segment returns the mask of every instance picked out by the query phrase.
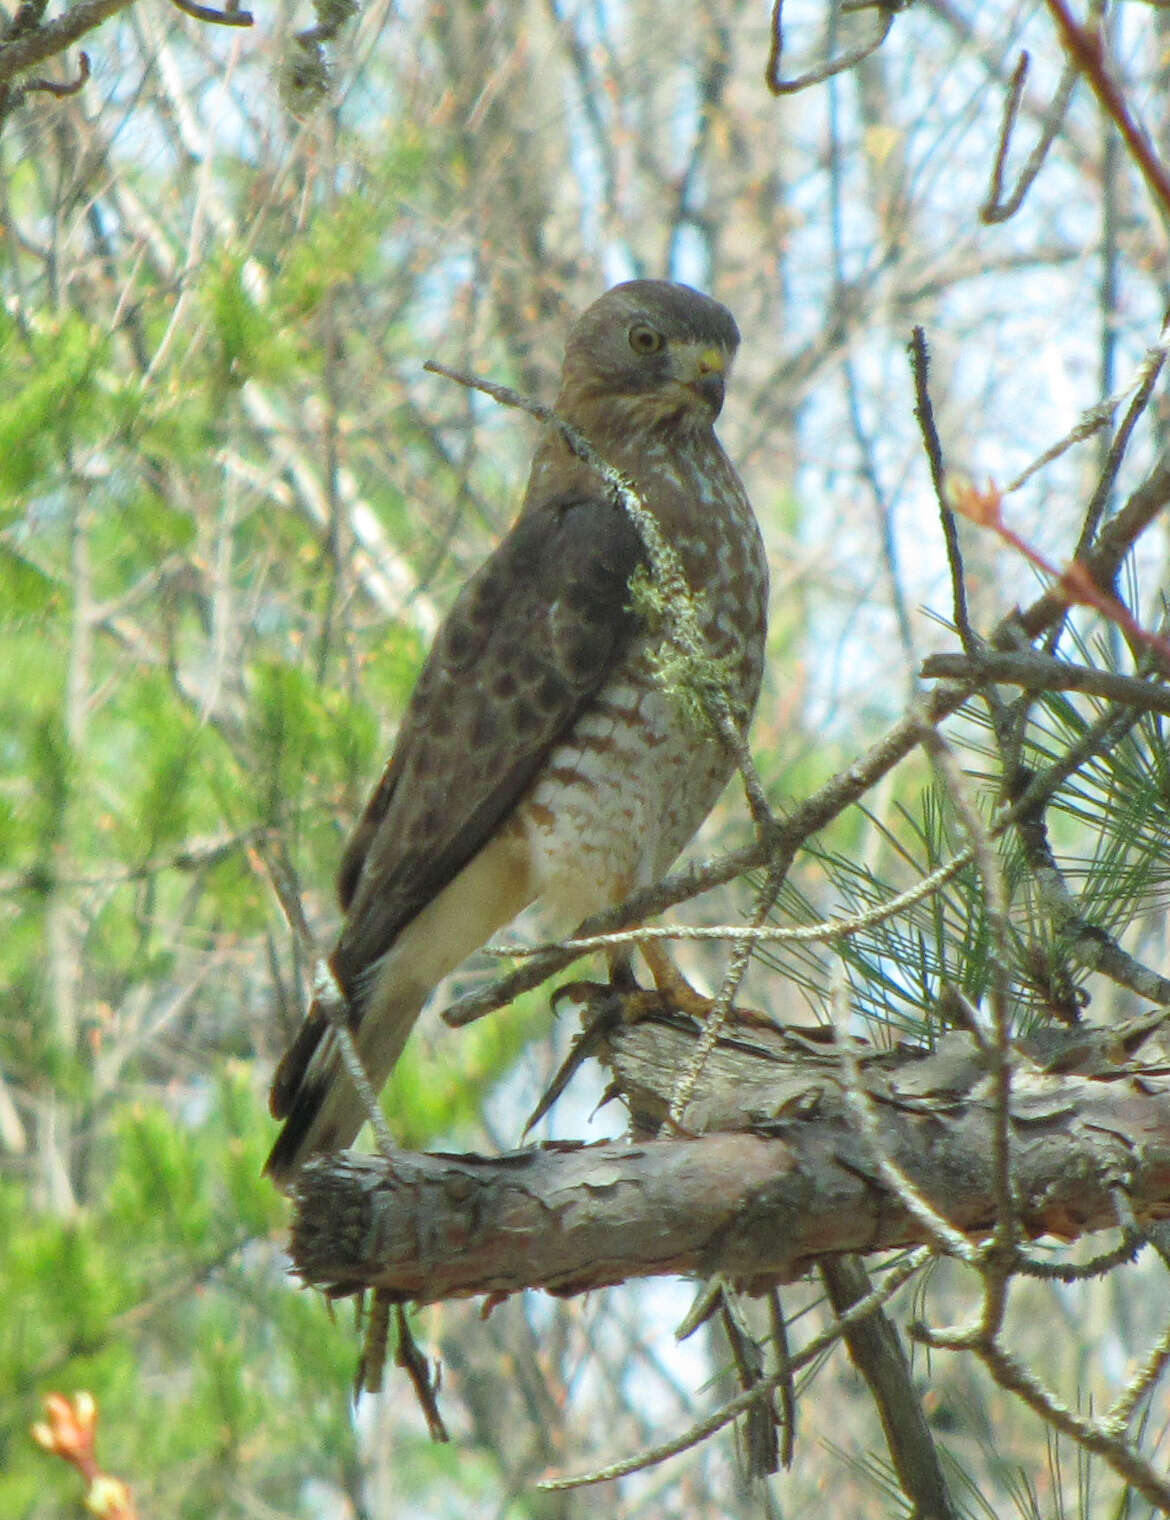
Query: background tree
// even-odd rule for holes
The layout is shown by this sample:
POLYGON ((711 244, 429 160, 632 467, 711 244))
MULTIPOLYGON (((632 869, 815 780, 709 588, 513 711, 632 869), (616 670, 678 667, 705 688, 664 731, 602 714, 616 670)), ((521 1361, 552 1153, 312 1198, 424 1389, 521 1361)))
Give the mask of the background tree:
MULTIPOLYGON (((1164 204, 1090 86, 1068 68, 1054 7, 919 3, 855 66, 792 95, 773 95, 763 75, 780 18, 786 79, 872 40, 883 14, 791 6, 778 19, 736 3, 369 6, 323 41, 305 35, 337 18, 257 10, 253 28, 222 29, 139 0, 87 37, 90 79, 63 100, 28 84, 78 71, 51 48, 11 75, 12 46, 44 24, 44 7, 6 13, 0 153, 0 386, 3 1021, 0 1025, 0 1273, 12 1301, 0 1335, 0 1509, 24 1516, 58 1514, 77 1481, 52 1469, 27 1436, 45 1391, 91 1388, 102 1411, 102 1462, 131 1481, 142 1514, 580 1514, 715 1516, 808 1510, 831 1482, 835 1509, 900 1513, 872 1408, 840 1352, 809 1373, 792 1472, 745 1488, 728 1441, 590 1496, 536 1494, 537 1475, 604 1462, 679 1429, 733 1384, 722 1339, 672 1342, 690 1290, 661 1283, 557 1303, 541 1298, 428 1312, 417 1333, 443 1357, 450 1447, 435 1447, 401 1388, 349 1411, 355 1335, 284 1280, 284 1206, 257 1177, 270 1135, 262 1091, 304 995, 306 968, 270 891, 274 870, 299 881, 312 929, 327 933, 339 843, 374 775, 436 617, 515 511, 531 430, 421 368, 431 355, 548 397, 567 321, 613 278, 664 274, 709 288, 734 309, 746 336, 721 432, 763 519, 775 571, 771 671, 755 732, 755 755, 777 807, 807 796, 897 720, 956 609, 905 348, 913 324, 928 331, 933 406, 947 466, 1005 486, 1104 397, 1125 391, 1109 422, 1034 473, 1003 502, 1009 525, 1058 566, 1072 558, 1091 502, 1108 519, 1165 448, 1165 387, 1154 386, 1121 454, 1117 430, 1167 302, 1164 204), (1006 196, 1038 142, 1049 151, 1012 218, 982 218, 1022 48, 1032 59, 1003 156, 1006 196), (294 116, 320 84, 320 58, 331 66, 321 110, 294 116)), ((1005 835, 1013 1017, 1067 1016, 1088 994, 1096 1022, 1146 1006, 1079 926, 1164 976, 1165 763, 1160 718, 1146 714, 1074 771, 1047 815, 1051 862, 1005 835)), ((791 950, 756 957, 744 997, 791 1021, 823 1018, 835 977, 870 1030, 924 1035, 948 986, 980 1006, 992 974, 983 892, 974 874, 838 957, 791 950)), ((572 1037, 537 994, 455 1036, 430 1016, 387 1100, 402 1144, 507 1149, 572 1037)), ((1139 1507, 1113 1473, 1072 1451, 964 1356, 918 1354, 915 1369, 967 1513, 1139 1507)), ((954 797, 916 752, 799 853, 779 908, 781 923, 863 905, 937 865, 962 844, 954 797)), ((1159 1334, 1160 1265, 1139 1265, 1068 1289, 1030 1282, 1012 1300, 1018 1349, 1073 1403, 1108 1405, 1127 1367, 1159 1334)), ((1084 739, 1108 698, 1043 693, 1020 715, 1008 690, 945 730, 975 780, 1043 769, 1084 739)), ((1101 13, 1108 74, 1157 154, 1167 141, 1166 12, 1135 3, 1101 13)), ((985 526, 958 525, 970 619, 982 631, 1035 594, 1034 568, 985 526)), ((1166 539, 1156 523, 1129 564, 1120 590, 1147 627, 1159 619, 1166 539)), ((1059 649, 1108 669, 1139 668, 1117 624, 1078 614, 1059 649)), ((582 1073, 545 1132, 592 1139, 623 1130, 582 1073)), ((938 1267, 914 1312, 940 1324, 968 1303, 961 1271, 938 1267)), ((751 838, 732 794, 699 843, 704 854, 751 838)), ((791 1338, 826 1322, 819 1284, 785 1295, 791 1338)), ((752 892, 739 885, 684 910, 698 923, 742 915, 752 892)), ((717 984, 726 954, 687 950, 686 969, 717 984)), ((1162 1435, 1164 1394, 1144 1405, 1149 1450, 1162 1435)), ((452 983, 453 998, 495 973, 487 962, 452 983)))

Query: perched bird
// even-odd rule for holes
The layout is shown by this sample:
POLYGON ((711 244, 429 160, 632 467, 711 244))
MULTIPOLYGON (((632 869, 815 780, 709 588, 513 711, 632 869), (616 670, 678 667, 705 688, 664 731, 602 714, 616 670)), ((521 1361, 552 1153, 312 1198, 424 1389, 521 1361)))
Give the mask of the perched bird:
MULTIPOLYGON (((520 515, 497 549, 461 591, 433 644, 401 723, 391 758, 345 850, 338 877, 343 926, 328 962, 373 1089, 383 1086, 428 995, 440 980, 530 903, 540 900, 564 930, 662 875, 710 811, 734 767, 727 746, 666 691, 652 659, 661 639, 633 609, 629 578, 646 560, 638 530, 596 471, 575 455, 553 424, 536 450, 520 515)), ((742 485, 713 431, 740 333, 727 308, 685 285, 640 279, 615 286, 584 312, 569 333, 555 412, 587 438, 602 459, 626 475, 682 561, 709 654, 720 661, 732 712, 745 731, 759 694, 766 627, 767 567, 759 529, 742 485)), ((269 1107, 284 1123, 265 1170, 285 1185, 310 1156, 349 1145, 366 1117, 324 1012, 314 1004, 275 1074, 269 1107)), ((658 982, 670 976, 664 956, 648 957, 658 982)))

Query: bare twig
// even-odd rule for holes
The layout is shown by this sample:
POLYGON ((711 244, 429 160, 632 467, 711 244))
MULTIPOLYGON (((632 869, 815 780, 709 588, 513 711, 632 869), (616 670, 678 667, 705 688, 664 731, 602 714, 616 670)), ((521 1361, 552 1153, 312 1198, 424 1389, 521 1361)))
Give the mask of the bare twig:
POLYGON ((859 1132, 868 1144, 871 1161, 890 1190, 922 1229, 934 1252, 951 1256, 972 1266, 978 1259, 978 1249, 937 1210, 889 1153, 862 1080, 857 1051, 847 1031, 850 1012, 845 1002, 843 980, 839 980, 831 1000, 837 1041, 836 1046, 844 1086, 847 1109, 859 1132))
MULTIPOLYGON (((921 1400, 914 1387, 910 1366, 895 1328, 888 1315, 880 1307, 862 1321, 845 1329, 845 1339, 851 1359, 870 1389, 899 1482, 915 1513, 933 1520, 957 1520, 957 1512, 944 1479, 939 1456, 921 1400)), ((839 1319, 850 1306, 871 1294, 873 1287, 863 1264, 855 1255, 826 1260, 819 1270, 830 1304, 839 1319)))
MULTIPOLYGON (((1063 454, 1071 447, 1109 426, 1119 405, 1132 397, 1132 402, 1119 435, 1120 445, 1119 462, 1133 427, 1148 402, 1154 383, 1164 364, 1170 341, 1170 333, 1165 322, 1158 341, 1148 350, 1127 384, 1087 409, 1075 425, 1060 439, 1037 456, 1004 490, 1005 495, 1016 491, 1039 470, 1063 454)), ((1102 489, 1100 484, 1091 503, 1095 510, 1086 515, 1098 521, 1101 513, 1095 502, 1102 489)), ((1076 554, 1082 553, 1085 546, 1085 537, 1083 533, 1076 554)), ((1102 479, 1112 485, 1112 479, 1107 470, 1102 479)))
POLYGON ((1089 82, 1102 107, 1117 127, 1133 160, 1141 172, 1154 199, 1164 217, 1170 217, 1170 177, 1154 150, 1147 135, 1133 119, 1121 90, 1106 68, 1099 23, 1092 28, 1081 25, 1073 17, 1064 0, 1046 0, 1047 7, 1055 19, 1067 50, 1089 82))
POLYGON ((1007 893, 1002 869, 986 824, 952 751, 935 728, 925 729, 922 742, 939 775, 973 852, 982 884, 985 915, 989 931, 990 951, 989 961, 992 1038, 984 1044, 994 1092, 993 1115, 993 1179, 996 1219, 992 1236, 980 1252, 979 1266, 983 1279, 983 1327, 989 1336, 999 1332, 1006 1307, 1007 1286, 1021 1235, 1019 1213, 1012 1166, 1011 1098, 1013 1062, 1009 1000, 1010 928, 1007 893))
POLYGON ((917 326, 913 329, 910 346, 911 364, 915 388, 915 414, 921 431, 939 511, 951 578, 954 622, 964 648, 970 656, 981 644, 970 624, 962 556, 954 514, 947 497, 945 486, 946 472, 929 391, 929 352, 923 327, 917 326))
POLYGON ((197 3, 193 0, 172 0, 173 4, 184 13, 202 22, 235 27, 250 27, 253 23, 253 16, 251 12, 237 9, 230 4, 223 10, 197 3))
POLYGON ((77 75, 72 81, 62 82, 39 78, 32 79, 23 85, 19 93, 43 92, 58 98, 67 98, 78 93, 90 77, 91 69, 89 55, 83 50, 79 56, 79 70, 77 75))
POLYGON ((1137 677, 1072 663, 1034 651, 1012 652, 988 652, 973 658, 967 654, 941 653, 929 656, 922 662, 921 673, 927 679, 990 681, 1020 687, 1030 691, 1071 691, 1099 697, 1146 711, 1170 715, 1170 687, 1137 677))
POLYGON ((1017 1274, 1043 1281, 1053 1281, 1069 1284, 1103 1276, 1120 1266, 1133 1263, 1145 1242, 1141 1234, 1124 1230, 1122 1241, 1112 1249, 1098 1254, 1087 1261, 1078 1263, 1043 1262, 1019 1252, 1013 1263, 1013 1269, 1017 1274))
POLYGON ((1170 1362, 1170 1325, 1168 1325, 1151 1348, 1144 1362, 1136 1371, 1119 1397, 1105 1414, 1103 1423, 1122 1429, 1127 1425, 1140 1401, 1151 1389, 1170 1362))
POLYGON ((1109 398, 1118 404, 1132 391, 1130 403, 1111 443, 1097 485, 1086 509, 1082 530, 1073 557, 1082 559, 1093 543, 1135 427, 1148 405, 1167 358, 1167 317, 1164 316, 1162 333, 1158 342, 1146 355, 1126 390, 1109 398))
POLYGON ((988 195, 980 211, 980 219, 986 224, 1003 223, 1016 214, 1040 171, 1064 120, 1079 72, 1071 60, 1063 71, 1051 105, 1044 117, 1039 138, 1028 157, 1010 194, 1003 199, 1003 176, 1030 62, 1028 52, 1022 51, 1005 100, 1004 112, 988 195))
POLYGON ((773 0, 770 50, 765 71, 765 82, 772 93, 778 95, 792 94, 819 83, 856 66, 880 47, 890 32, 896 15, 905 8, 906 0, 866 0, 865 5, 850 5, 849 10, 872 8, 879 12, 878 31, 873 39, 790 79, 784 79, 780 72, 783 41, 782 30, 782 14, 783 0, 773 0))
POLYGON ((1014 1393, 1052 1427, 1063 1432, 1086 1450, 1098 1454, 1127 1482, 1162 1513, 1170 1513, 1170 1483, 1138 1454, 1121 1430, 1110 1420, 1090 1419, 1073 1412, 995 1340, 984 1340, 981 1331, 935 1331, 918 1322, 908 1327, 908 1333, 922 1343, 940 1349, 975 1351, 999 1387, 1014 1393))
POLYGON ((697 1082, 726 1022, 736 993, 759 941, 758 933, 774 906, 790 864, 790 857, 784 857, 770 865, 765 882, 758 894, 746 933, 736 938, 718 994, 704 1022, 702 1032, 686 1068, 680 1075, 671 1104, 670 1122, 685 1129, 685 1115, 697 1082))
POLYGON ((965 849, 902 893, 857 914, 793 928, 764 924, 733 924, 709 926, 675 925, 645 925, 611 933, 575 937, 530 947, 517 944, 490 944, 484 947, 488 953, 521 958, 541 956, 557 950, 572 951, 574 956, 659 940, 678 941, 730 941, 745 940, 773 944, 800 944, 833 943, 873 928, 926 899, 970 864, 973 858, 971 851, 965 849))

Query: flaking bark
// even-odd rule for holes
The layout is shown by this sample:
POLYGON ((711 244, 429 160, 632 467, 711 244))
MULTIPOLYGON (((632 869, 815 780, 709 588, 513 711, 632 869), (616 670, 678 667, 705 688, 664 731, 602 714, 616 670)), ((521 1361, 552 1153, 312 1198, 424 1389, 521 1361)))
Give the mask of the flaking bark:
MULTIPOLYGON (((594 1041, 635 1121, 635 1138, 592 1145, 553 1143, 498 1157, 397 1152, 390 1156, 335 1155, 306 1167, 295 1193, 292 1263, 303 1280, 342 1294, 373 1286, 418 1302, 539 1287, 568 1295, 637 1276, 724 1274, 750 1287, 790 1281, 839 1252, 870 1253, 924 1242, 924 1229, 900 1196, 879 1178, 875 1151, 849 1111, 847 1078, 834 1043, 748 1017, 728 1027, 703 1072, 687 1117, 694 1135, 654 1138, 698 1027, 666 1009, 628 1025, 615 998, 596 1000, 589 1013, 608 1018, 604 1034, 594 1041)), ((1112 1029, 1047 1030, 1017 1046, 1012 1089, 1012 1160, 1022 1225, 1028 1233, 1067 1240, 1117 1224, 1116 1189, 1123 1189, 1138 1221, 1170 1215, 1170 1015, 1158 1011, 1112 1029)), ((953 1227, 976 1236, 995 1223, 992 1190, 993 1098, 976 1042, 958 1031, 942 1038, 933 1050, 859 1048, 860 1078, 884 1153, 953 1227)))

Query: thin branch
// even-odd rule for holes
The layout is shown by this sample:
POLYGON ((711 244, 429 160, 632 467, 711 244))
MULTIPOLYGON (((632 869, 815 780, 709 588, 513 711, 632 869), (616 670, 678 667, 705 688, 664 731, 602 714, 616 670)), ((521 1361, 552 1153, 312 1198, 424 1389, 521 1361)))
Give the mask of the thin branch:
POLYGON ((1063 0, 1046 0, 1047 7, 1055 19, 1067 50, 1089 82, 1102 107, 1118 128, 1134 161, 1142 174, 1155 201, 1165 217, 1170 217, 1170 177, 1155 152, 1148 137, 1133 119, 1120 89, 1106 68, 1099 24, 1091 29, 1076 22, 1063 0))
POLYGON ((1014 1393, 1050 1426, 1061 1431, 1085 1449, 1099 1455, 1126 1481, 1162 1513, 1170 1513, 1170 1483, 1139 1455, 1122 1432, 1106 1421, 1089 1419, 1072 1411, 996 1341, 985 1342, 976 1334, 931 1330, 919 1322, 908 1327, 908 1333, 924 1344, 940 1349, 975 1351, 999 1387, 1014 1393))
POLYGON ((490 944, 484 947, 486 953, 519 958, 537 957, 557 951, 571 951, 574 957, 603 950, 658 941, 730 941, 745 940, 773 944, 831 944, 876 927, 929 897, 972 863, 973 853, 967 848, 898 895, 857 914, 793 928, 772 925, 734 924, 707 926, 677 925, 640 925, 636 928, 604 934, 580 936, 530 947, 517 944, 490 944))
POLYGON ((863 1084, 857 1050, 846 1030, 850 1014, 845 1005, 842 982, 832 998, 834 1026, 847 1110, 859 1133, 867 1143, 870 1160, 886 1185, 909 1215, 916 1220, 936 1254, 947 1255, 973 1266, 978 1260, 978 1249, 936 1209, 890 1153, 875 1115, 872 1101, 863 1084))
POLYGON ((765 70, 765 81, 768 88, 775 96, 791 94, 825 81, 835 75, 854 67, 881 47, 891 29, 896 16, 909 0, 867 0, 867 4, 847 6, 851 10, 873 8, 879 12, 878 32, 873 39, 790 79, 784 79, 780 72, 783 41, 782 26, 783 0, 774 0, 772 15, 770 50, 765 70))
POLYGON ((1039 173, 1063 123, 1079 73, 1076 63, 1069 61, 1062 73, 1052 104, 1044 117, 1040 136, 1028 157, 1010 194, 1003 199, 1003 178, 1012 135, 1014 131, 1030 61, 1028 52, 1022 51, 1005 100, 1004 112, 988 195, 980 211, 980 220, 986 224, 1003 223, 1015 215, 1039 173))
POLYGON ((72 81, 62 82, 39 78, 32 79, 22 86, 18 94, 28 94, 38 92, 47 93, 57 98, 65 98, 78 94, 91 75, 90 59, 86 52, 82 51, 79 56, 79 70, 77 75, 72 81))
POLYGON ((1159 377, 1166 363, 1168 318, 1164 315, 1162 335, 1158 343, 1145 356, 1127 390, 1109 398, 1119 404, 1131 390, 1132 398, 1108 451, 1097 485, 1087 507, 1080 537, 1073 558, 1082 559, 1090 549, 1110 498, 1133 431, 1148 405, 1159 377))
POLYGON ((746 933, 736 939, 717 997, 703 1023, 703 1028, 686 1068, 679 1077, 671 1103, 670 1121, 680 1129, 685 1129, 685 1115, 697 1082, 726 1022, 736 993, 760 938, 759 931, 774 907, 792 858, 786 856, 771 865, 765 882, 758 894, 746 933))
MULTIPOLYGON (((958 1513, 945 1483, 938 1452, 897 1331, 884 1309, 877 1308, 864 1321, 846 1328, 845 1337, 850 1357, 867 1384, 876 1406, 899 1483, 915 1514, 937 1520, 957 1520, 958 1513)), ((863 1263, 852 1255, 822 1262, 820 1273, 830 1304, 838 1318, 854 1303, 866 1297, 873 1289, 863 1263)))
POLYGON ((884 1305, 930 1258, 932 1252, 923 1248, 912 1253, 900 1264, 890 1269, 883 1284, 840 1315, 832 1325, 815 1337, 798 1353, 747 1393, 740 1395, 672 1440, 650 1448, 640 1454, 589 1473, 543 1481, 537 1485, 542 1490, 559 1491, 617 1479, 648 1468, 693 1448, 727 1425, 803 1367, 809 1365, 844 1337, 847 1330, 884 1305))
POLYGON ((1043 1281, 1052 1281, 1070 1284, 1104 1276, 1118 1267, 1135 1261, 1145 1241, 1141 1234, 1125 1230, 1122 1241, 1113 1249, 1098 1254, 1087 1261, 1078 1263, 1043 1262, 1019 1253, 1013 1261, 1013 1269, 1017 1274, 1043 1281))
POLYGON ((954 622, 964 648, 970 656, 981 644, 970 624, 962 556, 954 513, 949 503, 945 486, 946 472, 929 391, 929 353, 924 330, 920 325, 914 327, 910 345, 911 365, 915 388, 915 413, 922 435, 940 516, 951 579, 954 622))
MULTIPOLYGON (((1038 471, 1074 446, 1110 425, 1118 406, 1131 397, 1135 398, 1126 419, 1127 427, 1123 427, 1124 439, 1121 446, 1123 452, 1133 426, 1144 409, 1170 347, 1170 331, 1165 320, 1158 341, 1147 351, 1127 384, 1086 410, 1075 425, 1059 440, 1041 453, 1004 489, 1005 496, 1017 490, 1038 471)), ((1084 550, 1084 534, 1078 548, 1078 554, 1084 550)), ((1100 484, 1093 498, 1094 506, 1101 489, 1100 484)))
POLYGON ((983 1278, 983 1329, 989 1337, 999 1332, 1006 1308, 1007 1286, 1021 1235, 1018 1200, 1013 1172, 1011 1113, 1013 1066, 1009 996, 1010 930, 1007 892, 1003 872, 989 832, 955 756, 936 729, 925 730, 922 745, 933 762, 973 850, 983 889, 984 910, 990 938, 990 1007, 993 1038, 981 1047, 990 1065, 993 1105, 992 1171, 996 1218, 993 1235, 980 1253, 979 1269, 983 1278))
POLYGON ((988 681, 1020 687, 1030 691, 1071 691, 1091 695, 1146 711, 1170 715, 1170 687, 1141 678, 1072 663, 1037 652, 988 652, 973 657, 966 654, 944 652, 929 656, 921 664, 923 678, 968 681, 988 681))
POLYGON ((1127 1425, 1138 1403, 1151 1389, 1170 1362, 1170 1325, 1168 1325, 1151 1348, 1142 1366, 1138 1368, 1121 1394, 1104 1416, 1103 1424, 1120 1429, 1127 1425))
POLYGON ((250 27, 253 23, 252 12, 235 9, 230 7, 221 10, 198 3, 194 0, 170 0, 178 9, 197 20, 208 23, 234 27, 250 27))

